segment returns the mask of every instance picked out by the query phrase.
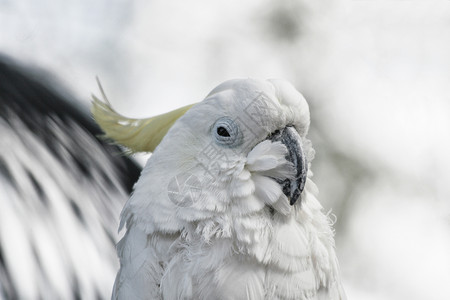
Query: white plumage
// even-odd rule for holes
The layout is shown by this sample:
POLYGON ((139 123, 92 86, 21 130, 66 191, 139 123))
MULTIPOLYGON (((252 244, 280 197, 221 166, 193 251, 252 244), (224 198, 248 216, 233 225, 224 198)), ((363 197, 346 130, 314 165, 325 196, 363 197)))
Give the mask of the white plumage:
MULTIPOLYGON (((134 188, 134 192, 122 211, 122 226, 126 224, 126 234, 117 246, 121 267, 117 275, 112 299, 345 299, 340 281, 331 223, 317 199, 317 189, 311 179, 312 173, 308 171, 305 188, 296 186, 301 181, 296 172, 301 162, 294 159, 305 159, 309 167, 315 153, 306 137, 309 125, 309 108, 303 96, 289 83, 279 80, 266 81, 247 79, 227 81, 216 88, 203 101, 193 106, 173 124, 151 156, 134 188), (272 138, 279 132, 287 132, 289 127, 289 142, 272 138), (301 199, 291 206, 289 201, 294 202, 291 189, 301 190, 301 199), (299 146, 301 151, 292 160, 291 149, 299 146), (289 184, 283 188, 282 180, 288 180, 289 184)), ((109 124, 102 122, 101 110, 110 109, 107 105, 102 108, 96 102, 94 113, 108 135, 115 138, 107 126, 112 127, 114 117, 109 124)))

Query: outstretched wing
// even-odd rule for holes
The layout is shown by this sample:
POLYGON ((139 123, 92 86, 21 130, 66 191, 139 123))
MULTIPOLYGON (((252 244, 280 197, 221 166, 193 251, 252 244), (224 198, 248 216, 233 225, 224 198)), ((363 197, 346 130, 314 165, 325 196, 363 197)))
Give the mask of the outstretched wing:
POLYGON ((122 150, 95 137, 102 132, 91 119, 88 110, 78 106, 67 93, 60 92, 60 87, 52 88, 56 83, 45 82, 41 72, 22 68, 2 57, 0 63, 0 258, 0 299, 109 299, 117 267, 117 260, 115 252, 116 232, 119 212, 140 172, 140 167, 126 157, 119 155, 122 150))

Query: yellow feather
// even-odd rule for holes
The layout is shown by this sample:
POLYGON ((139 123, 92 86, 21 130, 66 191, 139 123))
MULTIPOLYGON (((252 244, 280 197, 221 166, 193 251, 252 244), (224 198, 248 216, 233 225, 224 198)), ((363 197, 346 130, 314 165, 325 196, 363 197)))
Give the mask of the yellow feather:
POLYGON ((105 136, 130 149, 130 152, 153 152, 171 127, 185 112, 191 108, 194 104, 188 105, 166 113, 149 118, 139 119, 128 118, 119 114, 112 108, 107 99, 98 79, 97 80, 98 84, 103 96, 104 101, 102 101, 92 94, 93 101, 91 111, 95 120, 100 126, 105 133, 105 136))

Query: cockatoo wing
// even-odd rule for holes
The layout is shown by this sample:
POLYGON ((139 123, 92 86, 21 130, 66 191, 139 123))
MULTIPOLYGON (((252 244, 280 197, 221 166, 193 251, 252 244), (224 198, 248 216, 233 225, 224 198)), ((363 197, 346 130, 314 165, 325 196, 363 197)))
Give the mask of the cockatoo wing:
POLYGON ((71 94, 64 91, 60 84, 42 71, 21 66, 5 57, 0 58, 0 299, 109 299, 117 268, 115 245, 118 239, 115 229, 118 225, 118 215, 142 169, 129 158, 118 154, 122 150, 96 137, 102 131, 92 120, 87 107, 83 107, 71 94))

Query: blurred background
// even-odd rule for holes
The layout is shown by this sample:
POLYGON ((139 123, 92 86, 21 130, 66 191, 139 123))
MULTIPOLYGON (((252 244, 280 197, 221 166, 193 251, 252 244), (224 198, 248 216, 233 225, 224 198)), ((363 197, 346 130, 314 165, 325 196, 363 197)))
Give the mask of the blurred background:
MULTIPOLYGON (((129 117, 147 117, 202 100, 211 89, 223 81, 235 77, 284 78, 293 83, 309 102, 312 117, 310 137, 317 152, 313 164, 314 178, 321 192, 320 199, 326 210, 336 214, 336 242, 345 288, 349 299, 450 299, 450 11, 450 1, 372 1, 368 0, 270 1, 228 1, 122 0, 18 1, 0 0, 0 51, 22 65, 45 70, 67 97, 88 107, 91 93, 99 94, 94 77, 99 77, 111 103, 116 110, 129 117)), ((84 299, 109 297, 116 266, 96 270, 94 277, 105 277, 96 293, 78 295, 84 299)), ((38 290, 31 276, 21 297, 35 298, 38 290)), ((5 190, 0 194, 2 206, 13 199, 5 190)), ((6 229, 0 230, 0 241, 5 243, 6 229)), ((126 200, 125 192, 119 192, 118 203, 126 200)), ((142 165, 146 157, 139 156, 135 159, 142 165)), ((117 239, 114 227, 112 241, 117 239)), ((118 217, 119 208, 112 211, 118 217)), ((109 245, 108 254, 115 250, 109 245)))

